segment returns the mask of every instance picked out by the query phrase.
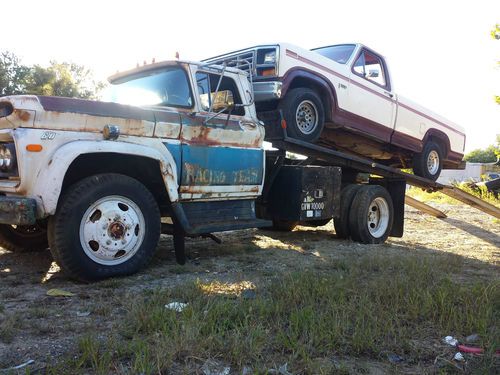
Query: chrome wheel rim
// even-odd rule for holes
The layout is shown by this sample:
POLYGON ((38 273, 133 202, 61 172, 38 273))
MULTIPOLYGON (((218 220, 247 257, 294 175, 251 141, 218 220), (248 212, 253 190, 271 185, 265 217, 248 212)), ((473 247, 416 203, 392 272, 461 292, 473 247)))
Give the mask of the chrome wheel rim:
POLYGON ((427 165, 428 171, 431 175, 435 175, 437 172, 439 168, 439 162, 440 164, 439 158, 439 154, 434 150, 432 150, 429 154, 427 160, 427 165))
POLYGON ((373 237, 378 238, 382 237, 386 233, 389 223, 389 206, 386 200, 382 197, 378 197, 373 200, 370 205, 367 216, 367 226, 370 233, 373 237))
POLYGON ((307 135, 313 133, 317 127, 318 123, 318 113, 317 108, 313 102, 309 100, 304 100, 298 105, 296 112, 296 122, 297 126, 301 133, 307 135))
POLYGON ((145 221, 143 213, 135 203, 126 197, 114 195, 102 198, 91 205, 86 211, 81 220, 79 233, 81 245, 85 253, 90 259, 99 264, 112 266, 124 263, 135 255, 140 247, 145 237, 145 221))

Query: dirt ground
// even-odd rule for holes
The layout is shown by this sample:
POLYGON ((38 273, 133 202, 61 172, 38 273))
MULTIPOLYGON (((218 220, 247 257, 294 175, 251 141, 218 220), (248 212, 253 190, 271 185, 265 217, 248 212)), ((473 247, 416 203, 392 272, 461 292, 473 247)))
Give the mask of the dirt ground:
MULTIPOLYGON (((385 245, 366 246, 343 240, 336 239, 332 223, 318 228, 301 227, 289 234, 255 229, 220 234, 223 241, 220 245, 208 239, 194 239, 187 242, 189 261, 183 268, 175 263, 171 238, 163 235, 154 261, 140 273, 129 277, 109 280, 92 284, 77 283, 68 279, 53 262, 48 251, 42 253, 14 254, 0 248, 0 317, 4 320, 0 335, 0 369, 22 364, 29 360, 35 361, 27 367, 32 371, 43 370, 48 363, 54 363, 76 353, 78 339, 90 331, 106 334, 116 320, 123 317, 121 299, 130 294, 159 287, 174 287, 191 280, 239 282, 246 281, 256 284, 267 277, 289 271, 313 268, 321 263, 324 258, 340 259, 347 254, 377 253, 389 257, 395 254, 411 252, 419 254, 450 252, 466 259, 468 271, 456 276, 466 282, 470 275, 492 279, 498 278, 498 267, 500 259, 500 222, 474 209, 460 205, 442 205, 438 207, 449 215, 447 219, 437 219, 410 208, 406 211, 405 235, 401 238, 390 238, 385 245), (46 292, 54 287, 75 293, 74 297, 50 297, 46 292)), ((387 365, 382 361, 371 373, 384 373, 387 365)))

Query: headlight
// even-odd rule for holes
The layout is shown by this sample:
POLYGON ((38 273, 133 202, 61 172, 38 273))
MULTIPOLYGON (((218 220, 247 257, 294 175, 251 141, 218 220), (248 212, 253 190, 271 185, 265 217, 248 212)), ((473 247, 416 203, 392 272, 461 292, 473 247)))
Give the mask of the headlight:
POLYGON ((265 53, 264 58, 264 63, 267 64, 275 63, 276 61, 276 51, 272 51, 265 53))
POLYGON ((9 172, 15 169, 16 167, 16 158, 15 147, 13 143, 9 143, 11 144, 4 144, 0 145, 0 170, 5 172, 9 172))

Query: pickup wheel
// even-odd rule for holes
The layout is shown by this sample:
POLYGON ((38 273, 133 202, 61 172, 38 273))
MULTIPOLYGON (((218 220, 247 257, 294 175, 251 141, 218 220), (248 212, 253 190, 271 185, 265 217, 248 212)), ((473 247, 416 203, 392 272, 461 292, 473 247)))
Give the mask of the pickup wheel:
POLYGON ((334 218, 334 226, 337 238, 342 239, 346 239, 350 237, 349 219, 349 215, 351 207, 354 197, 362 185, 353 184, 349 184, 343 188, 341 192, 340 205, 340 214, 338 218, 334 218))
POLYGON ((437 180, 440 174, 442 168, 443 160, 443 151, 439 145, 432 141, 428 141, 425 145, 421 153, 415 154, 413 160, 413 170, 416 175, 435 181, 437 180))
POLYGON ((55 260, 70 277, 84 281, 92 281, 114 276, 128 275, 136 272, 151 259, 158 243, 161 227, 160 215, 157 203, 148 189, 138 181, 125 175, 115 174, 101 174, 88 177, 68 188, 58 205, 56 213, 49 221, 48 232, 49 244, 55 260))
POLYGON ((320 137, 324 124, 324 110, 322 102, 320 98, 316 92, 307 88, 296 88, 289 91, 279 106, 282 111, 286 121, 288 134, 293 138, 309 142, 314 142, 320 137))
POLYGON ((351 233, 351 238, 356 241, 366 244, 376 244, 385 242, 392 228, 394 215, 393 205, 391 197, 387 190, 384 187, 375 185, 368 185, 360 188, 354 197, 349 216, 349 222, 351 233))
POLYGON ((33 225, 14 225, 0 224, 0 246, 12 252, 27 252, 42 251, 48 249, 47 231, 45 226, 37 223, 33 225))

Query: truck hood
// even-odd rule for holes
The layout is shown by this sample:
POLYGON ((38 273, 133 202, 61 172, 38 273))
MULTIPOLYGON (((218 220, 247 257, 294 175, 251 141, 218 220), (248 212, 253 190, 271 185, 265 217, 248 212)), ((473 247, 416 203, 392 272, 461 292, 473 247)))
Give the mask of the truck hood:
POLYGON ((61 97, 38 96, 28 95, 20 95, 18 96, 9 96, 0 98, 0 128, 32 127, 59 130, 66 130, 100 132, 106 124, 121 126, 122 134, 137 135, 147 135, 153 132, 155 121, 155 110, 107 102, 61 97))

